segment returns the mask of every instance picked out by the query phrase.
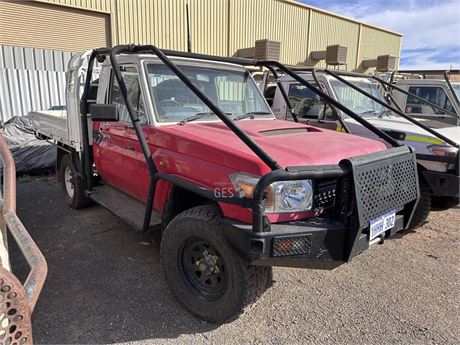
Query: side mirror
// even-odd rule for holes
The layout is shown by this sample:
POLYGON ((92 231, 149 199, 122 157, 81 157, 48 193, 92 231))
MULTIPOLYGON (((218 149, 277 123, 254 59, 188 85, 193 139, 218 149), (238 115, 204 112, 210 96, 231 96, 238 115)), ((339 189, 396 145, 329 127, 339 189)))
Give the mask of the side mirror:
POLYGON ((96 121, 113 122, 119 121, 118 106, 115 104, 91 104, 90 107, 90 112, 92 121, 96 121))

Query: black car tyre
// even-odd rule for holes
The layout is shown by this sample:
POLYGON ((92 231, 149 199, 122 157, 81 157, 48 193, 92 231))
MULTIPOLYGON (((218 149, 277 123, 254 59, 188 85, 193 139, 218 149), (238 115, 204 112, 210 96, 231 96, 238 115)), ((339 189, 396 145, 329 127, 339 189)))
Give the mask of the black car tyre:
POLYGON ((423 225, 426 221, 432 205, 432 194, 430 188, 426 182, 422 179, 419 180, 420 193, 420 197, 419 202, 415 210, 413 217, 409 226, 407 230, 413 230, 423 225))
POLYGON ((222 217, 218 207, 211 205, 203 205, 184 211, 173 219, 168 225, 163 234, 161 245, 161 262, 166 279, 176 297, 184 307, 201 319, 214 323, 222 323, 235 318, 242 313, 246 306, 255 302, 258 298, 272 283, 272 267, 261 267, 249 265, 232 250, 225 239, 220 225, 222 217))

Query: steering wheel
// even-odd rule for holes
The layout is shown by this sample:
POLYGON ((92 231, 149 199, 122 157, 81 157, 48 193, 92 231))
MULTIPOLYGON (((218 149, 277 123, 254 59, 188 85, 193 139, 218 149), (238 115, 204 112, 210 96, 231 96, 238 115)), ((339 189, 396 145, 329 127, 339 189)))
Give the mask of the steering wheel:
POLYGON ((180 106, 178 107, 182 106, 179 102, 171 99, 164 99, 166 100, 161 100, 159 103, 159 105, 164 106, 180 106))

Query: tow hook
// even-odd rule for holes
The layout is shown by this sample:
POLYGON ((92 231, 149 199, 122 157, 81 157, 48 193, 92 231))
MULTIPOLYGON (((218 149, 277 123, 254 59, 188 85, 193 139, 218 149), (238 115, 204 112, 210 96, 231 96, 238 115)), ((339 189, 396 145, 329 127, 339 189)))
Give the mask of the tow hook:
POLYGON ((381 235, 375 238, 369 242, 369 246, 371 246, 375 244, 384 244, 384 234, 381 235))
POLYGON ((217 255, 213 255, 209 254, 207 250, 203 250, 203 258, 199 260, 195 263, 199 270, 207 275, 216 274, 220 272, 219 268, 217 265, 219 258, 217 255))

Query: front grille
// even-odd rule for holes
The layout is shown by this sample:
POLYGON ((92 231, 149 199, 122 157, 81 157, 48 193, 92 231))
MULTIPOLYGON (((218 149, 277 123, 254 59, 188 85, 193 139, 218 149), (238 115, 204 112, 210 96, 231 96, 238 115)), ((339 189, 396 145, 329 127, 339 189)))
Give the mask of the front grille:
POLYGON ((401 209, 408 203, 416 200, 417 196, 417 179, 415 161, 412 153, 401 154, 368 163, 364 161, 357 164, 351 159, 353 166, 353 173, 355 188, 356 200, 361 228, 369 226, 369 221, 379 216, 392 209, 401 209))
POLYGON ((321 209, 328 208, 334 206, 335 201, 336 197, 336 190, 337 180, 329 180, 327 181, 320 181, 315 184, 315 199, 314 201, 315 209, 321 209))
POLYGON ((273 245, 272 254, 274 257, 283 256, 305 254, 310 253, 311 249, 312 237, 311 235, 306 235, 304 236, 295 236, 277 237, 273 239, 273 245))

